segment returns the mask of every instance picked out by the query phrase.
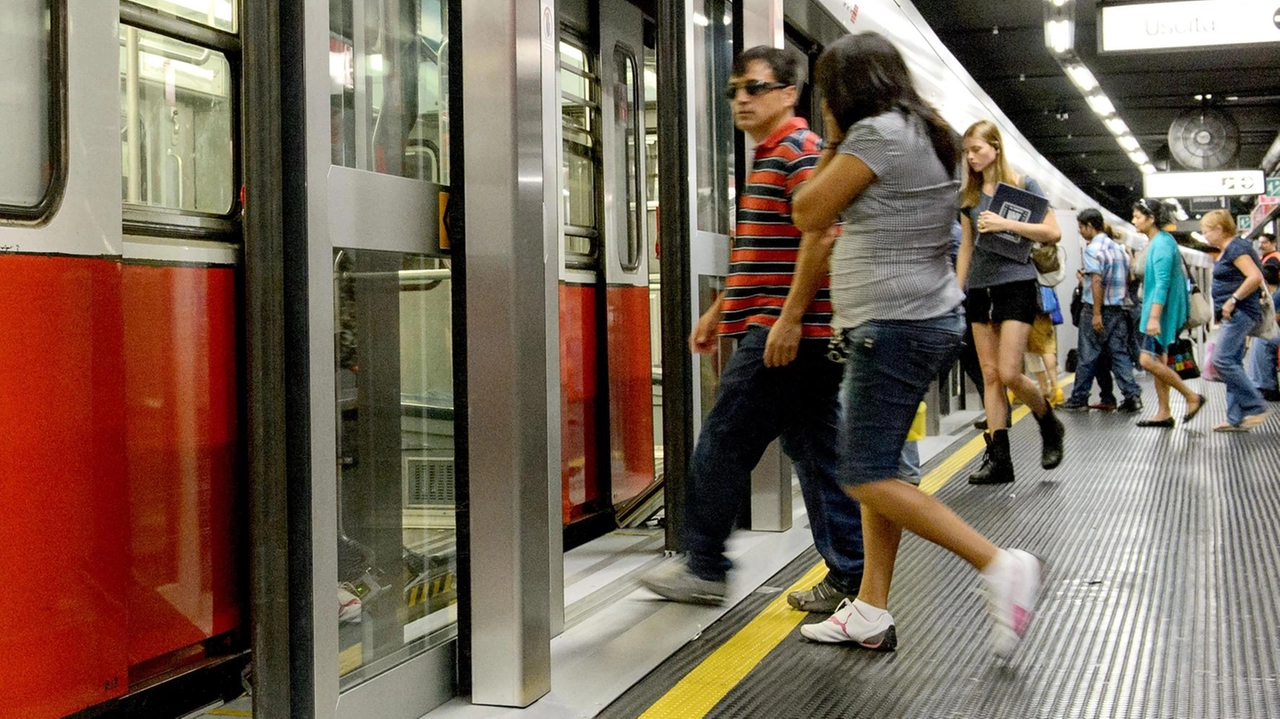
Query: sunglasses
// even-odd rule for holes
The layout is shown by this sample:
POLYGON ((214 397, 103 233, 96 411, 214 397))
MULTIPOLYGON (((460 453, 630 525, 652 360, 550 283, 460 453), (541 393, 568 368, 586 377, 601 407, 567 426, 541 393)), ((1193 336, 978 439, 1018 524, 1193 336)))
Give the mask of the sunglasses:
POLYGON ((756 97, 772 91, 785 88, 791 86, 785 83, 775 82, 770 83, 756 80, 750 80, 739 84, 731 83, 726 87, 725 95, 728 100, 734 100, 739 90, 744 90, 750 97, 756 97))

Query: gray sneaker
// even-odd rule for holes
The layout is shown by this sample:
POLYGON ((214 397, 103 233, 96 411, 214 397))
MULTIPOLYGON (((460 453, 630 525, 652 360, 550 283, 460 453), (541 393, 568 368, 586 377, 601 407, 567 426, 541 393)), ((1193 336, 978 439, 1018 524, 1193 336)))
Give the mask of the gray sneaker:
POLYGON ((705 580, 698 577, 689 569, 686 559, 681 557, 665 563, 641 577, 639 581, 642 586, 671 601, 693 604, 719 605, 724 602, 728 582, 723 580, 719 581, 705 580))
POLYGON ((810 589, 790 593, 787 598, 789 606, 803 612, 829 614, 834 613, 841 603, 847 599, 851 601, 856 598, 856 593, 852 595, 842 593, 836 590, 828 581, 828 577, 824 577, 822 581, 810 589))

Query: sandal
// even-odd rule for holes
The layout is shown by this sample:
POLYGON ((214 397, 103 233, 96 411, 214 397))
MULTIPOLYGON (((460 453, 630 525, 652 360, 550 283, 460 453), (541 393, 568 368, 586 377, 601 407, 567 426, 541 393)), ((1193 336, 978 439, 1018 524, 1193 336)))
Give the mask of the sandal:
POLYGON ((1268 416, 1267 411, 1259 414, 1246 416, 1242 421, 1240 425, 1243 429, 1247 430, 1262 424, 1264 423, 1268 416))
POLYGON ((1243 425, 1234 425, 1225 422, 1213 427, 1213 430, 1219 432, 1247 432, 1250 428, 1243 425))
POLYGON ((1198 400, 1194 410, 1190 409, 1188 410, 1182 419, 1183 423, 1188 423, 1203 409, 1206 404, 1206 400, 1205 395, 1197 394, 1198 400))
POLYGON ((1140 420, 1136 422, 1136 426, 1143 427, 1174 428, 1175 424, 1175 420, 1171 417, 1160 420, 1153 420, 1149 419, 1145 420, 1140 420))

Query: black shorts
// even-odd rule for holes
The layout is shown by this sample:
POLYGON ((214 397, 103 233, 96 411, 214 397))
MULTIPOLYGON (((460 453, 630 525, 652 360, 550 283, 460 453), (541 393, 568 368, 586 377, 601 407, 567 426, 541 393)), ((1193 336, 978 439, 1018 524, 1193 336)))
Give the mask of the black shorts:
POLYGON ((1038 283, 1033 278, 984 288, 973 288, 968 291, 965 303, 966 314, 969 321, 974 323, 997 324, 1007 321, 1016 321, 1031 325, 1040 311, 1038 283))

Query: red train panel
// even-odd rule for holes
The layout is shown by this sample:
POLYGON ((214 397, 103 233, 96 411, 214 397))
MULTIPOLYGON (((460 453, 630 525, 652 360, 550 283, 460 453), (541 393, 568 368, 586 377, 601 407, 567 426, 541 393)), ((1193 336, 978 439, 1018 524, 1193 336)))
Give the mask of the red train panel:
POLYGON ((647 286, 624 286, 608 286, 607 294, 608 339, 607 343, 608 361, 612 501, 615 505, 634 497, 654 480, 654 444, 651 349, 649 331, 649 290, 647 286))
POLYGON ((129 659, 132 666, 185 648, 236 628, 241 620, 237 538, 244 534, 236 509, 237 399, 235 272, 232 268, 203 268, 126 265, 123 270, 126 437, 130 521, 129 628, 129 659))
POLYGON ((126 591, 128 571, 128 518, 124 437, 124 382, 120 264, 109 259, 0 255, 0 413, 0 504, 6 517, 0 524, 0 562, 12 599, 0 618, 0 717, 54 718, 123 694, 128 690, 126 591))
POLYGON ((561 443, 562 467, 562 512, 565 525, 588 515, 589 505, 598 505, 601 496, 598 442, 599 394, 598 358, 599 346, 596 312, 598 295, 596 287, 561 283, 559 290, 560 303, 561 443))

